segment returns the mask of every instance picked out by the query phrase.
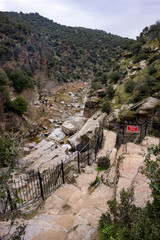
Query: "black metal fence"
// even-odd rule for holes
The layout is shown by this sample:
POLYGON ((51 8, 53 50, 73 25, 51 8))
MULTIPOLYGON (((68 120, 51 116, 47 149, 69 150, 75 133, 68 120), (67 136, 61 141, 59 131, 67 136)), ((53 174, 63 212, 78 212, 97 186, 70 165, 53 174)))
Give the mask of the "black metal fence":
POLYGON ((146 135, 147 131, 147 126, 148 122, 147 121, 142 124, 123 123, 123 126, 119 129, 118 130, 117 134, 116 145, 117 149, 122 145, 120 144, 124 144, 128 142, 141 142, 146 135), (128 131, 128 127, 132 127, 131 128, 131 131, 128 131), (134 130, 133 132, 132 130, 133 128, 134 130))
POLYGON ((42 173, 39 171, 35 174, 30 175, 23 179, 21 178, 16 182, 11 183, 6 186, 1 188, 3 192, 3 197, 0 198, 0 216, 7 213, 27 206, 43 199, 44 200, 50 193, 54 191, 68 180, 76 172, 80 173, 82 168, 87 165, 91 165, 96 159, 98 151, 102 147, 103 133, 103 125, 101 122, 99 128, 95 141, 92 143, 88 142, 85 146, 83 146, 81 150, 76 152, 71 156, 63 162, 63 161, 52 168, 42 173))

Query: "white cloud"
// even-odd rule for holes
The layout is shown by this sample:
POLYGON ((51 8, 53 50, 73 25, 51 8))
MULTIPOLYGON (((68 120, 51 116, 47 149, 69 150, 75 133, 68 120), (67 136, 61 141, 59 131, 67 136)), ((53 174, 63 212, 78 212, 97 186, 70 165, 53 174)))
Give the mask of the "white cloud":
POLYGON ((1 0, 0 3, 0 11, 5 11, 5 4, 6 0, 1 0))

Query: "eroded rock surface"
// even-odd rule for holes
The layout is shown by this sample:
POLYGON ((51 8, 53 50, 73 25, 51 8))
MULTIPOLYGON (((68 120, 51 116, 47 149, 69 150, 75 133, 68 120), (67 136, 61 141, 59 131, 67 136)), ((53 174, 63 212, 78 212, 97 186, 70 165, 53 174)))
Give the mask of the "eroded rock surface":
POLYGON ((113 190, 109 187, 107 187, 102 183, 92 192, 89 191, 89 187, 95 180, 97 175, 97 171, 95 171, 96 166, 94 163, 92 166, 88 166, 85 168, 85 172, 78 176, 75 180, 75 184, 66 184, 62 186, 51 196, 46 200, 44 206, 41 210, 39 215, 30 220, 28 225, 26 229, 25 240, 53 239, 56 240, 62 239, 71 240, 71 239, 78 240, 90 240, 97 230, 98 221, 102 213, 104 213, 108 208, 106 201, 113 198, 113 190))

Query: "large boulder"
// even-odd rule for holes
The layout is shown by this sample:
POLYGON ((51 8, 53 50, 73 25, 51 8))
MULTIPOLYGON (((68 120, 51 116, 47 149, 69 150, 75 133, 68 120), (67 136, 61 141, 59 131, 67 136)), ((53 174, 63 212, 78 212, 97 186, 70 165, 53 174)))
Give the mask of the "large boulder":
POLYGON ((80 147, 80 145, 82 146, 89 141, 91 141, 90 142, 94 140, 96 131, 98 131, 99 126, 101 121, 103 121, 106 115, 105 113, 100 113, 102 112, 98 111, 90 118, 89 118, 85 124, 78 133, 77 133, 70 138, 68 140, 71 145, 73 149, 76 149, 80 147))
POLYGON ((157 105, 160 105, 160 100, 156 98, 150 97, 148 97, 146 101, 138 108, 140 109, 138 109, 140 114, 144 115, 148 113, 150 111, 154 111, 157 105))
POLYGON ((86 118, 81 116, 70 116, 67 120, 71 122, 77 129, 79 131, 83 126, 86 121, 86 118))
POLYGON ((42 140, 41 142, 36 145, 33 151, 28 155, 24 157, 21 161, 23 164, 27 166, 27 171, 30 172, 37 172, 39 168, 40 172, 43 172, 44 170, 48 170, 49 168, 53 168, 53 165, 56 165, 57 163, 61 163, 61 161, 65 161, 69 156, 68 151, 70 149, 70 145, 66 144, 62 146, 57 148, 57 144, 52 141, 50 141, 42 140))
POLYGON ((53 132, 47 137, 51 140, 54 140, 59 142, 67 135, 60 129, 62 128, 56 128, 58 129, 54 129, 53 132))
POLYGON ((76 126, 75 126, 69 121, 65 121, 62 125, 62 131, 67 135, 73 135, 77 130, 76 126))
POLYGON ((87 117, 88 117, 92 116, 99 107, 100 102, 100 98, 98 97, 91 97, 87 99, 85 103, 84 112, 84 116, 87 117))

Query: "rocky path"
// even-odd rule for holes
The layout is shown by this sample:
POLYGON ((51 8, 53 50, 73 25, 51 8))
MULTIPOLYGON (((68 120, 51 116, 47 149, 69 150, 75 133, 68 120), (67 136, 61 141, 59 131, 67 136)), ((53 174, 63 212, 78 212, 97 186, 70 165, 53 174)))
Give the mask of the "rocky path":
POLYGON ((148 182, 144 175, 141 175, 140 168, 144 163, 144 154, 146 153, 147 147, 151 144, 159 144, 159 139, 148 137, 139 145, 133 143, 129 143, 122 145, 118 152, 115 148, 116 134, 111 131, 104 130, 104 139, 105 139, 102 150, 99 152, 98 156, 109 156, 111 159, 111 168, 105 172, 97 174, 95 162, 92 166, 87 166, 82 174, 78 176, 72 184, 66 184, 61 187, 50 197, 46 200, 43 208, 36 217, 32 219, 26 229, 25 240, 35 240, 48 239, 63 240, 65 239, 84 240, 98 239, 97 234, 97 228, 99 219, 102 213, 106 212, 108 210, 107 201, 113 199, 115 196, 118 201, 119 199, 119 195, 122 188, 127 189, 134 185, 135 191, 135 201, 136 205, 143 207, 150 198, 151 193, 149 187, 148 182), (95 182, 97 176, 101 179, 95 188, 90 186, 95 182))
POLYGON ((58 240, 98 240, 97 230, 98 222, 102 213, 106 212, 108 209, 107 201, 115 198, 119 201, 120 192, 123 188, 127 189, 134 186, 135 198, 134 203, 138 206, 144 207, 148 200, 152 200, 150 197, 151 191, 150 191, 148 182, 144 175, 141 174, 140 167, 144 165, 145 154, 148 146, 159 144, 159 139, 147 136, 141 144, 128 143, 124 145, 122 145, 118 151, 115 148, 116 135, 113 131, 104 130, 104 141, 102 149, 98 152, 98 157, 103 156, 108 156, 111 160, 111 166, 107 171, 99 173, 96 170, 96 166, 95 162, 92 166, 87 166, 80 175, 75 175, 72 183, 66 183, 58 189, 45 201, 43 206, 38 210, 37 215, 27 222, 26 232, 24 238, 26 240, 47 240, 51 239, 58 240))
POLYGON ((90 186, 95 182, 97 176, 96 163, 91 166, 87 166, 82 174, 78 176, 73 184, 66 184, 61 187, 45 201, 44 207, 40 210, 40 214, 38 215, 30 221, 26 229, 25 239, 28 240, 34 239, 35 240, 39 240, 43 239, 47 240, 51 239, 58 240, 80 240, 84 240, 95 239, 97 228, 98 222, 101 215, 107 208, 106 201, 113 198, 113 190, 101 183, 95 188, 90 186))

